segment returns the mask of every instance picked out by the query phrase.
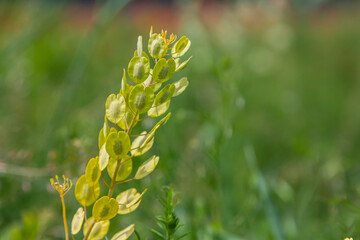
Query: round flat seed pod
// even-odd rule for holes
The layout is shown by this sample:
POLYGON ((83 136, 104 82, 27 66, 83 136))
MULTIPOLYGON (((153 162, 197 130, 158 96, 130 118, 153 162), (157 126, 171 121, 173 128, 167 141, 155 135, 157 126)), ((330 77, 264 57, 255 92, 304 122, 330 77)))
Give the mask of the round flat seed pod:
POLYGON ((125 114, 126 105, 125 100, 123 96, 119 94, 118 95, 112 94, 107 98, 105 105, 107 119, 113 123, 117 124, 117 123, 121 121, 125 114))
POLYGON ((96 184, 94 183, 97 183, 100 177, 101 171, 100 173, 99 162, 99 157, 97 157, 89 160, 88 164, 85 171, 85 176, 87 183, 91 185, 92 186, 96 184))
POLYGON ((100 171, 103 171, 106 167, 108 164, 109 159, 109 155, 106 150, 106 146, 104 143, 99 152, 99 167, 100 171))
POLYGON ((190 48, 191 42, 186 36, 182 36, 175 44, 172 49, 172 56, 176 58, 176 57, 180 57, 184 55, 188 50, 190 48))
POLYGON ((131 154, 135 156, 139 156, 144 154, 149 150, 150 150, 153 145, 154 141, 154 137, 149 141, 145 144, 147 137, 147 132, 145 131, 141 133, 140 136, 136 137, 132 142, 131 147, 131 154))
MULTIPOLYGON (((96 222, 89 235, 88 239, 91 240, 100 240, 104 238, 107 234, 109 229, 110 223, 109 219, 108 221, 107 219, 106 221, 96 222)), ((87 232, 88 226, 94 221, 95 221, 94 217, 90 217, 84 225, 83 230, 84 236, 87 232)))
POLYGON ((139 206, 142 197, 147 190, 146 188, 143 192, 144 193, 139 194, 135 188, 131 188, 119 194, 116 198, 119 204, 119 207, 118 214, 127 214, 135 210, 139 206))
POLYGON ((92 186, 87 183, 85 175, 82 175, 78 180, 75 187, 75 196, 79 203, 84 206, 86 207, 90 205, 95 202, 95 201, 98 197, 100 193, 100 186, 98 182, 93 186, 92 186))
POLYGON ((143 113, 148 111, 151 107, 154 101, 154 93, 153 89, 149 87, 145 87, 142 85, 136 85, 131 92, 129 98, 129 104, 133 111, 139 113, 143 113))
POLYGON ((170 100, 168 100, 168 101, 158 106, 155 106, 151 108, 148 112, 148 116, 151 117, 156 117, 160 116, 165 113, 166 113, 166 112, 169 108, 170 104, 170 100))
POLYGON ((110 157, 111 157, 115 159, 119 159, 125 156, 128 152, 130 148, 130 139, 127 133, 121 131, 117 133, 114 132, 109 134, 106 141, 105 146, 106 150, 110 157))
POLYGON ((148 58, 144 57, 142 57, 134 56, 129 63, 128 68, 128 73, 131 80, 138 84, 144 82, 148 77, 150 73, 150 63, 148 58))
MULTIPOLYGON (((121 181, 125 179, 131 174, 132 170, 132 165, 133 167, 132 160, 127 158, 121 161, 120 166, 118 169, 118 171, 116 177, 116 181, 121 181)), ((115 159, 111 158, 110 157, 109 163, 107 169, 110 178, 113 178, 116 167, 117 162, 115 159)))
POLYGON ((171 84, 167 84, 166 86, 157 93, 155 100, 155 106, 158 106, 164 103, 169 100, 173 96, 175 89, 175 85, 171 84))
POLYGON ((141 179, 145 177, 151 173, 156 167, 158 163, 159 159, 159 157, 155 156, 153 156, 142 164, 141 165, 138 169, 135 175, 135 179, 141 179))
POLYGON ((180 59, 178 57, 175 61, 176 65, 176 68, 175 72, 177 72, 184 69, 187 65, 190 60, 191 60, 192 56, 190 57, 184 62, 180 63, 180 59))
POLYGON ((73 217, 71 227, 71 231, 72 235, 74 235, 78 233, 81 229, 84 219, 84 212, 83 207, 80 207, 77 211, 73 217))
POLYGON ((161 58, 165 53, 165 41, 163 37, 161 35, 157 34, 152 34, 149 39, 148 46, 148 50, 150 54, 153 58, 161 58))
POLYGON ((93 217, 98 221, 110 220, 111 219, 116 216, 118 211, 119 205, 117 201, 113 198, 107 197, 109 196, 104 196, 96 201, 93 207, 92 213, 93 211, 93 217))
POLYGON ((182 78, 176 82, 174 83, 175 89, 174 93, 172 97, 175 97, 181 94, 187 87, 189 83, 187 77, 184 77, 182 78))
POLYGON ((111 239, 112 240, 125 240, 129 238, 133 233, 135 230, 134 224, 133 224, 129 226, 123 230, 115 234, 111 239))
POLYGON ((169 59, 167 60, 163 58, 156 63, 156 64, 153 70, 153 80, 156 82, 160 83, 164 82, 168 80, 174 75, 175 71, 175 67, 176 65, 174 60, 173 59, 169 59))

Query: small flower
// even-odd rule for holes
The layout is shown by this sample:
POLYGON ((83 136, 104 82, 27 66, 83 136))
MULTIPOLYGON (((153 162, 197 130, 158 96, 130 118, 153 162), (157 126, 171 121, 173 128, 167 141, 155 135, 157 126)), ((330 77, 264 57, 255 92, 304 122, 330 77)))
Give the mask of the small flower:
POLYGON ((66 178, 63 174, 63 183, 61 184, 59 180, 58 175, 55 176, 56 182, 52 177, 50 180, 52 186, 62 197, 66 195, 69 190, 71 189, 72 185, 72 181, 68 178, 66 178))

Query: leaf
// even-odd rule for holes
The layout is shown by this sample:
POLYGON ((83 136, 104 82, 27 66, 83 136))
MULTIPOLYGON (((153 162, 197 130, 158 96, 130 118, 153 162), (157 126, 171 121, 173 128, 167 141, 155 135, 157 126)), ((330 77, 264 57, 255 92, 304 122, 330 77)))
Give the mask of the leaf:
POLYGON ((172 97, 175 97, 181 94, 187 87, 189 83, 187 77, 184 77, 182 78, 176 82, 174 83, 175 89, 174 93, 172 97))
MULTIPOLYGON (((110 222, 109 220, 105 220, 107 221, 96 222, 94 226, 89 235, 89 240, 99 240, 104 238, 108 232, 109 228, 110 222)), ((94 217, 90 217, 84 225, 83 230, 84 235, 86 234, 88 226, 95 220, 94 217)))
POLYGON ((168 80, 174 75, 175 71, 175 65, 176 65, 174 60, 170 58, 171 59, 165 60, 167 59, 161 58, 156 64, 153 70, 153 80, 156 82, 160 83, 164 82, 168 80))
POLYGON ((138 169, 135 175, 135 179, 139 179, 138 180, 143 178, 150 174, 156 167, 158 163, 159 159, 159 157, 157 156, 153 156, 142 164, 138 169))
POLYGON ((118 95, 112 94, 107 98, 105 105, 107 119, 112 122, 116 124, 123 118, 125 114, 125 110, 126 106, 125 100, 123 96, 119 94, 118 95))
POLYGON ((176 65, 176 69, 175 72, 181 71, 182 70, 186 67, 188 63, 192 58, 192 56, 190 57, 185 61, 181 63, 180 64, 180 60, 178 57, 175 61, 176 65))
POLYGON ((166 239, 163 235, 154 229, 150 229, 151 232, 158 237, 162 239, 166 239))
POLYGON ((128 152, 130 148, 130 139, 128 135, 128 134, 123 131, 121 131, 117 133, 114 132, 109 134, 106 141, 105 146, 106 150, 110 157, 114 158, 115 159, 119 159, 125 156, 128 152))
POLYGON ((99 159, 99 157, 97 157, 89 160, 88 164, 85 171, 85 177, 88 184, 92 186, 96 183, 97 183, 100 177, 99 159))
POLYGON ((118 214, 127 214, 136 210, 140 203, 142 197, 147 190, 146 188, 143 192, 144 193, 139 194, 135 188, 131 188, 119 194, 116 198, 119 204, 118 214))
POLYGON ((143 85, 139 84, 134 87, 131 92, 129 98, 129 104, 131 108, 132 108, 134 112, 141 113, 147 112, 151 107, 153 103, 154 99, 154 92, 152 88, 148 87, 144 87, 143 85))
POLYGON ((175 44, 172 49, 172 55, 174 58, 183 56, 188 50, 190 48, 191 42, 186 36, 182 36, 175 44))
POLYGON ((111 239, 112 240, 125 240, 129 238, 133 233, 135 229, 134 224, 133 224, 129 226, 123 230, 115 234, 111 239))
MULTIPOLYGON (((117 181, 121 181, 125 179, 131 174, 132 170, 132 160, 128 158, 120 161, 120 165, 117 173, 116 180, 117 181)), ((110 157, 109 163, 107 169, 110 178, 113 178, 116 167, 117 162, 115 159, 111 158, 110 157)))
POLYGON ((106 150, 106 146, 104 143, 99 152, 99 167, 100 171, 103 171, 106 167, 108 164, 109 159, 109 155, 106 150))
POLYGON ((150 54, 152 57, 157 59, 162 57, 165 52, 165 43, 164 39, 161 35, 157 34, 152 34, 149 39, 148 46, 148 50, 150 54))
POLYGON ((80 207, 77 211, 73 217, 71 225, 71 233, 74 235, 78 233, 81 229, 84 219, 84 211, 82 207, 80 207))
POLYGON ((93 186, 92 186, 87 183, 85 175, 82 175, 78 180, 75 187, 75 196, 79 203, 84 206, 86 207, 90 205, 95 202, 95 201, 98 197, 100 193, 100 186, 98 182, 93 186))
POLYGON ((128 73, 131 80, 137 84, 144 82, 148 77, 150 73, 150 63, 148 58, 144 57, 134 56, 130 61, 128 67, 128 73))
POLYGON ((150 150, 153 145, 154 141, 154 137, 146 144, 144 144, 147 138, 147 132, 145 131, 141 133, 140 136, 136 137, 132 142, 131 147, 131 154, 135 156, 139 156, 144 154, 145 153, 149 150, 150 150))
POLYGON ((148 112, 148 116, 151 117, 156 117, 160 116, 166 112, 169 108, 170 104, 170 100, 168 100, 168 101, 158 106, 155 106, 151 108, 148 112))
POLYGON ((100 221, 109 220, 116 216, 119 206, 118 202, 113 198, 111 198, 107 196, 103 196, 103 197, 97 200, 94 205, 92 210, 93 216, 97 221, 100 221))
POLYGON ((156 95, 155 102, 155 106, 158 106, 168 101, 173 96, 175 89, 175 85, 171 84, 167 84, 163 89, 159 91, 160 92, 156 95))

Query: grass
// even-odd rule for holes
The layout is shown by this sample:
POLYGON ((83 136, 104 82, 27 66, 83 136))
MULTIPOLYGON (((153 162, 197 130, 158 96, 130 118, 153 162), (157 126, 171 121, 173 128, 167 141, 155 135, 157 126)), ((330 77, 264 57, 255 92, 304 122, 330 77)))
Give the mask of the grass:
MULTIPOLYGON (((183 15, 187 17, 182 28, 175 32, 187 35, 192 41, 191 54, 194 58, 184 74, 189 77, 190 84, 186 92, 173 102, 171 108, 177 109, 165 128, 160 130, 153 151, 160 155, 159 167, 149 180, 152 184, 137 212, 121 219, 110 226, 112 233, 134 222, 140 235, 152 239, 148 227, 155 227, 155 216, 162 212, 158 200, 163 185, 172 185, 179 194, 180 203, 175 210, 184 226, 183 231, 192 233, 186 239, 342 239, 360 232, 359 203, 360 112, 358 105, 360 101, 359 69, 360 55, 360 31, 354 15, 345 15, 305 18, 290 16, 279 20, 266 11, 262 13, 266 21, 253 22, 251 27, 241 24, 234 11, 229 11, 211 27, 185 9, 183 15)), ((71 22, 65 6, 55 9, 50 8, 12 5, 1 16, 0 49, 0 239, 63 239, 61 212, 57 197, 49 192, 48 178, 55 173, 64 173, 75 182, 83 171, 88 160, 97 154, 97 134, 103 120, 103 102, 116 85, 120 89, 122 72, 135 47, 127 44, 136 42, 136 35, 148 33, 148 26, 138 29, 124 16, 113 20, 118 8, 110 8, 112 14, 106 15, 95 28, 84 28, 71 22)), ((68 217, 76 212, 76 200, 71 192, 67 195, 68 217)), ((145 181, 128 185, 142 188, 150 183, 145 181)))

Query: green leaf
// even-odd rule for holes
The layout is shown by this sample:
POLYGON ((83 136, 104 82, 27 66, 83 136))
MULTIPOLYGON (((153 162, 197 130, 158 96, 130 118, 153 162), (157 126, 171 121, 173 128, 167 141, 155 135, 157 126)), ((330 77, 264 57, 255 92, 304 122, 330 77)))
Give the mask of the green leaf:
MULTIPOLYGON (((110 224, 110 221, 108 220, 104 220, 106 221, 96 222, 89 235, 88 239, 91 240, 99 240, 104 238, 108 232, 110 224)), ((84 236, 87 232, 88 226, 94 221, 95 221, 94 217, 90 217, 84 225, 83 230, 84 236)))
POLYGON ((155 106, 158 106, 168 101, 173 96, 175 89, 175 85, 171 84, 167 84, 163 89, 159 91, 160 92, 156 95, 155 102, 155 106))
POLYGON ((148 151, 153 145, 154 141, 154 137, 146 144, 144 144, 147 138, 147 132, 145 131, 141 133, 140 136, 136 137, 132 142, 131 147, 131 154, 135 156, 139 156, 142 155, 148 151))
POLYGON ((152 34, 149 39, 148 46, 148 50, 150 54, 152 57, 157 59, 162 57, 165 52, 165 43, 164 39, 161 35, 157 34, 152 34))
POLYGON ((131 80, 138 84, 144 82, 148 77, 150 73, 150 63, 148 58, 144 57, 134 56, 129 63, 128 68, 128 73, 130 77, 131 80))
POLYGON ((98 197, 100 193, 100 186, 98 182, 93 186, 92 186, 87 183, 85 175, 82 175, 78 180, 75 187, 75 196, 79 203, 84 206, 86 207, 90 205, 95 202, 95 201, 98 197))
POLYGON ((188 50, 190 48, 191 42, 186 36, 182 36, 175 44, 173 48, 172 49, 172 55, 174 58, 183 56, 188 50))
POLYGON ((190 57, 185 61, 181 63, 180 64, 180 60, 178 57, 175 61, 176 65, 176 69, 175 72, 177 72, 184 69, 187 65, 188 63, 192 58, 192 56, 190 57))
POLYGON ((96 183, 97 183, 100 177, 99 159, 99 157, 97 157, 89 160, 88 164, 85 171, 85 176, 87 183, 91 185, 92 186, 96 183))
MULTIPOLYGON (((116 181, 121 181, 125 179, 131 174, 132 170, 132 160, 128 158, 124 159, 123 158, 120 162, 120 164, 116 177, 116 181)), ((113 178, 116 167, 117 162, 115 159, 111 158, 110 157, 109 163, 107 169, 108 173, 111 178, 113 178)))
POLYGON ((142 164, 140 166, 137 171, 134 178, 138 180, 143 178, 150 174, 156 167, 158 163, 159 159, 159 157, 157 156, 153 156, 150 158, 142 164))
POLYGON ((143 85, 139 84, 134 87, 130 93, 129 102, 130 107, 132 108, 134 112, 141 113, 147 112, 151 107, 153 103, 154 99, 154 92, 152 88, 148 87, 144 87, 143 85))
POLYGON ((71 227, 71 234, 75 235, 76 234, 80 231, 84 220, 84 212, 83 207, 80 207, 77 211, 73 217, 71 227))
POLYGON ((172 97, 175 97, 181 94, 187 87, 189 83, 187 77, 184 77, 182 78, 176 82, 174 83, 175 89, 174 93, 172 97))
POLYGON ((168 80, 174 75, 175 71, 175 65, 176 65, 174 60, 170 58, 171 59, 165 60, 167 59, 161 58, 156 64, 153 70, 153 77, 154 81, 160 83, 164 82, 168 80))
POLYGON ((123 96, 119 94, 118 95, 112 94, 107 98, 105 106, 106 112, 106 116, 108 120, 116 124, 124 117, 125 113, 126 105, 125 100, 123 96))
POLYGON ((109 134, 106 141, 105 146, 106 150, 110 157, 111 157, 115 159, 119 159, 125 156, 128 152, 130 148, 130 139, 127 133, 121 131, 117 133, 114 132, 109 134))
POLYGON ((148 116, 151 117, 156 117, 160 116, 166 112, 169 108, 170 104, 170 100, 168 100, 168 101, 158 106, 155 106, 151 108, 148 112, 148 116))
POLYGON ((115 234, 111 239, 112 240, 125 240, 129 238, 133 233, 135 229, 134 224, 133 224, 129 226, 123 230, 115 234))
POLYGON ((103 197, 97 200, 94 205, 92 210, 93 216, 97 221, 100 221, 109 220, 116 216, 119 206, 118 202, 113 198, 111 198, 107 196, 103 196, 103 197))

